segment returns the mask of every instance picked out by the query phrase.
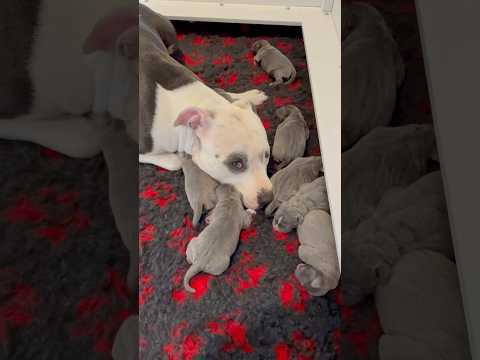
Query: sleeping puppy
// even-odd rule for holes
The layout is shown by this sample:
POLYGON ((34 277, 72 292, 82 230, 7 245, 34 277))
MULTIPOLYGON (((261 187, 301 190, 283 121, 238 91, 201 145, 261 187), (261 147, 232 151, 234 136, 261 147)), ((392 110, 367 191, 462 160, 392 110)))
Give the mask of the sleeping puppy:
POLYGON ((116 335, 112 349, 112 356, 113 360, 137 360, 139 357, 139 348, 138 344, 139 338, 139 319, 138 315, 132 315, 125 320, 122 324, 116 335))
POLYGON ((237 247, 241 230, 249 227, 252 221, 252 215, 255 211, 248 211, 244 210, 241 199, 241 194, 229 185, 222 184, 218 186, 216 191, 218 202, 211 214, 209 224, 201 233, 198 237, 193 238, 188 245, 186 253, 188 263, 192 264, 186 273, 184 279, 184 286, 187 291, 192 292, 196 292, 190 285, 190 279, 198 273, 202 271, 213 275, 220 275, 227 269, 230 263, 230 259, 237 247))
POLYGON ((300 110, 296 106, 288 105, 278 109, 276 112, 276 116, 284 121, 277 127, 272 150, 272 155, 275 162, 279 163, 277 166, 277 170, 282 169, 295 159, 304 155, 307 141, 310 133, 308 126, 300 110))
POLYGON ((350 148, 356 141, 376 127, 390 124, 396 103, 397 91, 404 79, 405 73, 404 65, 399 48, 392 35, 382 15, 373 7, 367 4, 356 2, 342 5, 342 94, 342 151, 350 148))
POLYGON ((273 46, 266 40, 258 40, 253 44, 251 49, 255 54, 255 62, 260 64, 263 70, 269 74, 275 81, 269 84, 270 86, 274 86, 282 84, 290 84, 296 79, 296 69, 290 60, 279 50, 273 46))
POLYGON ((408 187, 395 189, 387 192, 371 218, 361 223, 355 230, 344 232, 342 239, 343 257, 349 261, 344 262, 342 270, 342 284, 341 289, 344 302, 348 306, 356 304, 372 293, 377 286, 385 283, 389 279, 392 268, 401 256, 414 250, 421 249, 436 251, 453 260, 454 254, 449 223, 440 171, 436 171, 423 177, 408 187))
POLYGON ((152 10, 148 7, 142 4, 139 4, 139 15, 143 22, 149 24, 150 28, 155 30, 159 35, 166 47, 169 54, 173 54, 178 48, 177 34, 175 29, 170 21, 162 15, 152 10))
POLYGON ((433 125, 421 125, 413 124, 396 127, 377 127, 358 141, 352 148, 342 154, 341 164, 342 168, 342 202, 349 205, 342 208, 342 228, 346 230, 355 228, 360 222, 368 218, 374 211, 385 192, 394 187, 408 185, 427 173, 429 162, 436 150, 433 125))
POLYGON ((337 287, 340 276, 340 271, 334 235, 330 216, 326 211, 320 210, 314 210, 307 214, 304 221, 298 228, 298 233, 300 245, 298 251, 299 257, 306 264, 299 264, 296 269, 295 274, 300 283, 304 286, 311 295, 316 296, 323 296, 329 291, 337 287))
POLYGON ((309 183, 318 178, 323 169, 323 164, 320 156, 310 156, 312 157, 297 158, 285 168, 277 172, 271 179, 273 186, 273 201, 266 207, 265 212, 266 216, 271 216, 278 208, 282 203, 287 201, 296 194, 300 187, 304 184, 309 183))
POLYGON ((183 161, 182 168, 185 180, 185 191, 191 207, 194 213, 192 223, 194 227, 198 226, 204 210, 210 210, 214 208, 217 200, 216 195, 216 188, 220 184, 204 172, 196 165, 193 162, 190 158, 185 158, 183 161))
POLYGON ((456 360, 462 360, 473 359, 469 346, 469 342, 458 272, 456 264, 441 254, 427 250, 412 252, 402 257, 395 266, 390 279, 388 283, 378 288, 375 295, 375 301, 383 333, 379 342, 378 351, 380 360, 406 359, 411 360, 437 360, 441 359, 456 360))
POLYGON ((282 203, 276 212, 274 217, 273 224, 274 229, 281 232, 287 233, 293 230, 302 224, 306 215, 313 210, 322 210, 328 212, 329 210, 329 205, 326 187, 325 177, 323 176, 312 182, 302 185, 297 193, 287 201, 282 203))

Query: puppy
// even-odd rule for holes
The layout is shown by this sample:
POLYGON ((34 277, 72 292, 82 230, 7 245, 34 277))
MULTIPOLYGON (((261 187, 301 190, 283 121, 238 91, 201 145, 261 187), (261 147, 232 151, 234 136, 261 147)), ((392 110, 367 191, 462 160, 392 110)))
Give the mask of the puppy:
POLYGON ((394 267, 391 277, 387 284, 378 287, 375 296, 375 301, 383 333, 380 339, 378 349, 380 359, 439 360, 439 359, 462 360, 474 358, 470 352, 468 335, 457 268, 456 264, 441 254, 431 251, 415 251, 403 256, 394 267))
POLYGON ((139 15, 141 19, 157 32, 167 48, 169 54, 173 54, 177 50, 178 46, 177 35, 176 31, 172 23, 166 18, 162 15, 152 10, 148 7, 139 3, 139 15))
POLYGON ((356 2, 342 5, 342 43, 341 47, 342 73, 341 87, 342 91, 342 151, 348 149, 357 141, 376 127, 388 125, 391 121, 396 104, 398 88, 402 85, 405 74, 405 68, 398 45, 395 41, 382 15, 373 7, 367 4, 356 2))
POLYGON ((315 210, 308 213, 304 221, 298 228, 298 233, 300 244, 298 251, 299 257, 306 264, 299 264, 296 269, 295 274, 300 283, 304 286, 311 295, 318 296, 323 296, 329 291, 337 287, 340 276, 340 271, 334 235, 330 215, 326 212, 322 210, 315 210))
POLYGON ((266 208, 265 213, 267 216, 271 216, 283 202, 287 201, 296 194, 296 193, 303 184, 310 183, 318 177, 323 169, 323 164, 320 156, 310 156, 312 157, 297 158, 286 167, 276 173, 271 179, 273 186, 273 200, 266 208))
POLYGON ((255 62, 260 64, 263 70, 269 74, 275 81, 269 84, 271 86, 275 86, 283 83, 288 84, 292 83, 296 77, 296 69, 290 60, 279 50, 273 46, 266 40, 258 40, 253 44, 251 49, 255 54, 255 62))
POLYGON ((196 292, 189 284, 191 278, 201 271, 214 275, 220 275, 227 269, 230 263, 230 259, 237 247, 241 230, 250 226, 252 218, 253 211, 245 211, 242 204, 240 193, 235 190, 232 186, 223 184, 217 187, 216 193, 218 201, 216 206, 210 216, 210 220, 209 224, 198 237, 193 238, 188 245, 186 253, 188 263, 193 264, 186 273, 184 279, 184 286, 187 291, 192 292, 196 292))
POLYGON ((112 349, 112 356, 113 360, 137 360, 139 357, 138 345, 139 323, 139 319, 138 315, 134 315, 127 318, 122 324, 116 335, 112 349))
POLYGON ((342 202, 349 205, 342 208, 342 229, 346 230, 354 228, 364 220, 371 216, 385 192, 395 186, 407 186, 427 173, 429 162, 435 151, 435 137, 432 125, 421 125, 413 124, 399 127, 377 127, 361 139, 350 149, 342 154, 341 164, 342 168, 342 202))
POLYGON ((188 200, 193 211, 193 218, 192 223, 194 227, 197 227, 199 223, 204 210, 210 210, 214 208, 217 200, 216 193, 216 188, 220 184, 204 172, 189 158, 184 158, 183 161, 182 168, 185 180, 185 190, 188 200))
POLYGON ((288 105, 278 109, 276 112, 276 116, 284 121, 277 127, 272 150, 272 155, 275 162, 278 163, 277 170, 284 168, 288 164, 295 159, 304 155, 307 141, 310 133, 308 126, 300 110, 296 106, 288 105))
POLYGON ((287 201, 282 203, 274 215, 273 226, 277 231, 288 233, 302 224, 306 215, 313 210, 322 210, 328 212, 329 210, 329 205, 325 179, 323 176, 312 182, 302 185, 297 193, 287 201))
POLYGON ((350 306, 358 303, 374 291, 377 286, 387 282, 393 267, 399 258, 405 254, 418 249, 435 251, 453 260, 454 254, 440 171, 428 174, 408 187, 389 191, 382 200, 371 218, 361 223, 355 230, 344 232, 342 239, 343 256, 347 260, 342 267, 342 296, 345 304, 350 306))

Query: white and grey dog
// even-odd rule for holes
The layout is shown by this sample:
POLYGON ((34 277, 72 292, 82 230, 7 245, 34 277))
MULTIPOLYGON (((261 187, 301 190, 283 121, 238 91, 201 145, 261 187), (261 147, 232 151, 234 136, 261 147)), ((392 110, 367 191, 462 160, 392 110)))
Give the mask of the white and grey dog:
POLYGON ((272 184, 267 175, 267 166, 270 155, 270 148, 265 130, 259 117, 252 107, 262 104, 268 97, 262 92, 254 89, 240 94, 225 93, 223 96, 203 83, 188 69, 170 57, 164 46, 162 50, 140 37, 140 72, 139 76, 140 110, 140 162, 153 164, 169 170, 179 170, 183 164, 179 153, 188 153, 198 167, 220 183, 233 185, 242 195, 244 205, 254 210, 271 200, 272 184))

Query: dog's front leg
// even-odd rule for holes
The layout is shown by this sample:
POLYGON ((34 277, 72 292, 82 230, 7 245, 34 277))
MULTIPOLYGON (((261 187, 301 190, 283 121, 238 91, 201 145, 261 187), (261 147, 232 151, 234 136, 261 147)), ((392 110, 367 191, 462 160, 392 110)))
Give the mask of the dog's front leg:
POLYGON ((239 101, 244 101, 249 103, 255 106, 258 106, 264 103, 268 98, 268 97, 264 92, 259 90, 254 89, 252 90, 246 91, 242 93, 234 93, 224 92, 234 101, 232 102, 239 101))
POLYGON ((141 163, 154 165, 162 168, 169 171, 176 171, 182 169, 182 159, 179 155, 171 153, 164 154, 139 154, 139 162, 141 163))
POLYGON ((89 119, 79 116, 70 116, 66 115, 60 116, 50 119, 42 118, 31 115, 26 115, 11 119, 0 119, 0 139, 15 140, 31 142, 46 147, 73 158, 90 158, 100 153, 100 140, 98 135, 89 123, 89 119))

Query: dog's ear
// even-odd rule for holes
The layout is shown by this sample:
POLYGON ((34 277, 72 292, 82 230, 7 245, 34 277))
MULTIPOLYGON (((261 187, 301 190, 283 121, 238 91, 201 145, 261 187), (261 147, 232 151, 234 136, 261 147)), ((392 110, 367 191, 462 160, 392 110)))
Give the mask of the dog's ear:
POLYGON ((196 107, 189 107, 181 112, 175 121, 174 126, 184 126, 188 127, 192 129, 197 133, 202 130, 206 130, 209 126, 209 122, 211 118, 211 114, 207 111, 196 107))
MULTIPOLYGON (((87 55, 99 50, 108 52, 114 50, 117 45, 123 48, 126 44, 128 48, 125 55, 130 57, 134 53, 133 56, 138 55, 132 51, 132 42, 134 47, 138 46, 138 6, 130 7, 122 7, 115 10, 108 14, 97 22, 89 35, 83 45, 83 53, 87 55)), ((121 52, 126 49, 120 49, 121 52)))

